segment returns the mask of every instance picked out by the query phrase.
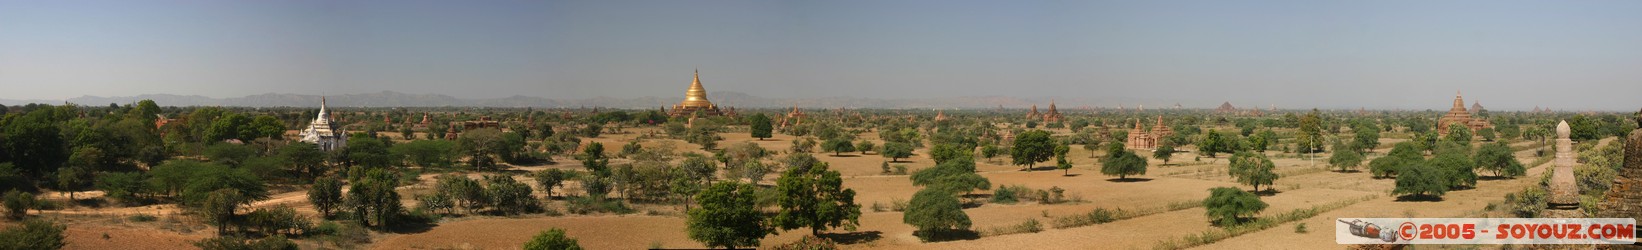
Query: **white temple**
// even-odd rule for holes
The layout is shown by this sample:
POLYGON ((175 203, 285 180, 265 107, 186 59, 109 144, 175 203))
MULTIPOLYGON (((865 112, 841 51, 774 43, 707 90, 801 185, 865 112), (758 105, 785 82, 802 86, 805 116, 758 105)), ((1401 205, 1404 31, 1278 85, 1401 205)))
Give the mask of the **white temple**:
POLYGON ((331 122, 329 113, 326 106, 324 97, 323 96, 321 106, 317 117, 311 122, 309 126, 301 131, 299 135, 301 137, 300 141, 317 144, 321 150, 330 151, 343 148, 347 142, 348 136, 345 130, 339 125, 331 122))

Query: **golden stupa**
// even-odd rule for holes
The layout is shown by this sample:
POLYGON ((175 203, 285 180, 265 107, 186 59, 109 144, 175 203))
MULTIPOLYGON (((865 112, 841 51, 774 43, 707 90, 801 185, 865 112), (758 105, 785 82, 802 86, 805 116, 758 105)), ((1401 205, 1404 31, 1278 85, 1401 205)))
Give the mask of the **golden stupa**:
POLYGON ((695 73, 692 83, 686 92, 686 98, 678 104, 674 105, 668 113, 671 116, 678 117, 691 115, 699 111, 704 115, 722 115, 717 106, 709 101, 706 95, 707 94, 699 79, 699 69, 695 73))

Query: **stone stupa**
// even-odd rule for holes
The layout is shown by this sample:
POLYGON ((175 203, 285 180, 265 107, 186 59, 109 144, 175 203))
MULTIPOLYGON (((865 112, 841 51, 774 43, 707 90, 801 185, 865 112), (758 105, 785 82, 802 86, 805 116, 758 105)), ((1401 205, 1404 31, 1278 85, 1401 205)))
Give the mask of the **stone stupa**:
POLYGON ((1576 162, 1570 137, 1570 129, 1566 121, 1560 121, 1556 128, 1557 138, 1555 147, 1556 151, 1548 191, 1547 209, 1543 212, 1542 217, 1553 218, 1574 218, 1583 217, 1583 213, 1579 211, 1579 188, 1573 169, 1576 162))

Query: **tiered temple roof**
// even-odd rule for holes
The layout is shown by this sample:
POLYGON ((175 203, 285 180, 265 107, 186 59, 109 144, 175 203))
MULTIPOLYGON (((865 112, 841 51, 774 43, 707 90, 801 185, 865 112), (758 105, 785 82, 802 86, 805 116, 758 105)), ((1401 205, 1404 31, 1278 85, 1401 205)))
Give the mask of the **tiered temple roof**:
POLYGON ((1061 122, 1065 118, 1058 110, 1053 99, 1048 107, 1048 112, 1042 115, 1042 119, 1043 119, 1045 123, 1061 122))
POLYGON ((1467 127, 1474 132, 1481 129, 1494 127, 1485 119, 1473 119, 1463 104, 1463 97, 1456 91, 1456 97, 1449 112, 1438 120, 1437 132, 1441 135, 1446 136, 1450 130, 1450 125, 1458 125, 1467 127))
POLYGON ((722 115, 718 107, 708 100, 706 91, 699 80, 699 69, 694 75, 692 83, 686 92, 686 99, 673 106, 671 111, 667 113, 671 116, 676 117, 680 117, 700 112, 706 115, 722 115))
POLYGON ((322 97, 320 110, 317 116, 309 125, 299 133, 300 141, 317 144, 321 150, 330 151, 345 147, 348 137, 344 128, 339 124, 332 122, 325 98, 322 97))
POLYGON ((1154 149, 1159 146, 1162 141, 1169 136, 1173 135, 1173 131, 1163 123, 1162 116, 1158 116, 1155 124, 1149 132, 1144 130, 1140 120, 1136 118, 1134 127, 1129 131, 1126 143, 1126 148, 1137 149, 1154 149))

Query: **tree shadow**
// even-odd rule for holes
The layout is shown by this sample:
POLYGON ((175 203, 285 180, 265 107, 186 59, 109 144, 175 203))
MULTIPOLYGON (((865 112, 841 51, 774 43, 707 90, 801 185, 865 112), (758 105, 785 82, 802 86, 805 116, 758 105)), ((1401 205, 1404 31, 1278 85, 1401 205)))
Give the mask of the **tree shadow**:
POLYGON ((824 233, 816 235, 819 237, 828 239, 841 244, 855 244, 875 241, 882 238, 882 232, 878 231, 864 231, 860 232, 836 233, 824 233))
POLYGON ((835 157, 847 158, 852 157, 861 157, 861 155, 840 154, 839 154, 830 155, 830 156, 835 157))
POLYGON ((970 230, 941 230, 943 231, 928 232, 918 231, 913 234, 923 234, 927 237, 920 237, 926 242, 936 242, 962 240, 972 240, 980 238, 980 236, 978 232, 970 230))
POLYGON ((1229 225, 1226 224, 1219 220, 1211 220, 1210 222, 1211 226, 1226 228, 1233 227, 1247 223, 1256 221, 1256 218, 1248 217, 1238 217, 1234 218, 1235 222, 1229 225))
POLYGON ((1021 171, 1042 171, 1055 170, 1059 170, 1059 169, 1053 166, 1037 166, 1039 167, 1035 167, 1023 169, 1019 170, 1021 171))
POLYGON ((1068 177, 1073 177, 1080 176, 1083 174, 1075 173, 1072 173, 1068 174, 1063 174, 1063 176, 1068 177))
POLYGON ((1507 180, 1514 179, 1513 177, 1493 176, 1480 176, 1479 175, 1478 180, 1484 181, 1503 180, 1507 180))
POLYGON ((1112 179, 1108 179, 1105 181, 1112 182, 1128 183, 1137 182, 1148 182, 1154 180, 1150 178, 1110 178, 1112 179))
POLYGON ((1275 188, 1268 188, 1268 189, 1251 192, 1259 196, 1274 196, 1278 194, 1282 193, 1282 191, 1274 189, 1275 188))
POLYGON ((1391 176, 1372 176, 1371 179, 1379 180, 1390 179, 1395 179, 1395 177, 1391 176))
POLYGON ((108 204, 104 199, 100 198, 83 198, 85 199, 71 200, 76 206, 92 208, 101 208, 108 204))
POLYGON ((1342 173, 1361 173, 1362 171, 1354 169, 1350 169, 1352 170, 1346 170, 1342 171, 1336 170, 1331 172, 1342 173))
POLYGON ((1398 196, 1395 201, 1402 202, 1438 202, 1443 201, 1443 197, 1432 195, 1421 195, 1411 194, 1409 195, 1398 196))

